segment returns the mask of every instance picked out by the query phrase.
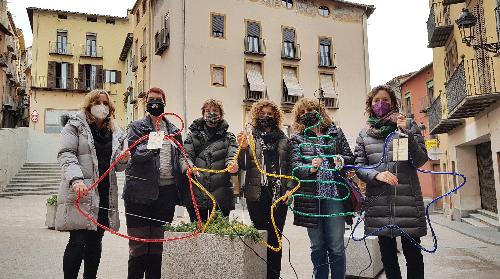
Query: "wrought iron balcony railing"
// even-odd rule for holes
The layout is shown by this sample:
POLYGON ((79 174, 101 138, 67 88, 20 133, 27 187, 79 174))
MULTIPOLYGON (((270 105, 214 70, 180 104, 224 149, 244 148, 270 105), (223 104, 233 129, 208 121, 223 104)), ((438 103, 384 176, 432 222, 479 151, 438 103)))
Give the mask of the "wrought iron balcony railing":
POLYGON ((446 133, 461 125, 463 122, 463 120, 447 119, 443 118, 443 108, 442 104, 441 93, 433 102, 430 106, 428 111, 429 121, 429 128, 430 134, 441 134, 446 133))
POLYGON ((244 40, 244 46, 245 48, 244 52, 245 54, 249 54, 265 56, 266 54, 266 47, 265 40, 259 37, 247 36, 244 40))
POLYGON ((443 5, 443 2, 434 2, 431 7, 427 23, 428 37, 428 47, 430 48, 441 47, 445 45, 448 38, 452 32, 453 26, 450 16, 450 7, 447 5, 443 5))

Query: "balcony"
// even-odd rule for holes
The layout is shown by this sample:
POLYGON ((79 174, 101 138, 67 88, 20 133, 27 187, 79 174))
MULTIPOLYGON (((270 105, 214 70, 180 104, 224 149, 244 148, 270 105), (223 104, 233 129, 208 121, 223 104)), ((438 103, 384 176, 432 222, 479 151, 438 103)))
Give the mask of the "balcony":
POLYGON ((430 107, 430 102, 429 97, 425 96, 426 97, 421 97, 419 101, 419 112, 422 113, 427 113, 429 111, 430 107))
POLYGON ((465 0, 444 0, 443 3, 443 5, 449 5, 461 3, 465 3, 467 1, 465 0))
POLYGON ((299 100, 299 96, 294 96, 288 95, 286 91, 284 92, 283 92, 281 104, 284 106, 291 106, 295 105, 295 103, 299 100))
POLYGON ((133 55, 133 56, 130 62, 130 66, 132 70, 132 72, 136 72, 136 71, 138 68, 137 58, 136 55, 133 55))
POLYGON ((433 3, 430 12, 427 23, 428 37, 428 48, 440 47, 444 46, 453 29, 453 24, 450 18, 450 6, 445 5, 441 2, 436 2, 438 3, 433 3))
POLYGON ((140 61, 142 62, 146 60, 147 58, 147 46, 148 45, 144 44, 140 47, 140 54, 141 56, 140 61))
POLYGON ((85 90, 85 88, 80 88, 79 83, 77 78, 72 79, 57 77, 50 80, 48 80, 46 76, 39 76, 31 78, 30 87, 33 88, 51 89, 62 90, 85 90))
POLYGON ((323 68, 331 68, 335 69, 336 67, 334 64, 334 58, 331 53, 327 53, 319 52, 318 55, 318 67, 323 68))
POLYGON ((62 55, 72 56, 73 54, 73 48, 72 44, 59 42, 49 42, 49 54, 62 55))
POLYGON ((325 108, 332 109, 338 109, 339 107, 338 103, 338 99, 336 98, 330 98, 322 97, 320 99, 323 104, 325 108))
POLYGON ((101 46, 94 47, 88 46, 81 46, 81 57, 96 58, 102 59, 103 57, 103 47, 101 46))
POLYGON ((282 43, 282 47, 281 58, 284 59, 297 60, 301 60, 301 51, 300 44, 294 43, 284 42, 282 43))
POLYGON ((265 92, 255 91, 250 91, 250 87, 247 83, 245 86, 244 84, 245 92, 245 96, 244 103, 251 104, 259 100, 267 97, 267 95, 265 92))
POLYGON ((244 53, 246 54, 253 55, 265 56, 266 54, 266 49, 265 40, 261 38, 248 36, 244 39, 244 45, 245 49, 244 53))
POLYGON ((500 99, 500 94, 497 89, 495 80, 496 78, 493 65, 493 61, 491 57, 484 57, 486 58, 463 60, 459 65, 446 84, 446 97, 449 119, 456 119, 474 117, 500 99))
POLYGON ((169 30, 167 29, 161 29, 161 31, 155 34, 155 55, 162 55, 164 51, 168 49, 170 44, 170 37, 169 30))
POLYGON ((137 92, 139 93, 137 97, 137 98, 141 99, 139 98, 144 98, 146 95, 144 84, 144 81, 140 81, 138 84, 137 92))
POLYGON ((463 124, 464 120, 448 119, 443 119, 443 109, 441 95, 439 95, 433 102, 430 106, 428 111, 429 121, 429 131, 431 135, 447 133, 450 131, 463 124))

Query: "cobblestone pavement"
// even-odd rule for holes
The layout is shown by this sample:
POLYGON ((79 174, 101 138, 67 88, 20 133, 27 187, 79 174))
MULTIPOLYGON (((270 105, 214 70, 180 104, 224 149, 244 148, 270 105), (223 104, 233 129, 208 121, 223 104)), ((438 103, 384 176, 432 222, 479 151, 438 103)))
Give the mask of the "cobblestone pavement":
MULTIPOLYGON (((44 223, 46 210, 45 205, 46 197, 36 196, 26 196, 9 199, 0 197, 0 278, 62 278, 62 257, 68 238, 68 234, 46 229, 44 223)), ((499 278, 500 268, 500 251, 499 246, 490 245, 436 224, 435 228, 439 239, 439 248, 436 254, 425 254, 424 259, 426 266, 426 278, 469 278, 480 279, 499 278)), ((112 235, 106 234, 103 241, 103 252, 99 274, 99 278, 126 278, 128 251, 127 241, 112 235)), ((292 225, 293 216, 289 214, 287 224, 284 231, 291 243, 291 261, 300 279, 311 278, 312 269, 309 257, 309 242, 306 230, 292 225)), ((296 278, 288 261, 288 245, 285 241, 283 261, 282 279, 296 278)), ((248 213, 240 209, 232 214, 249 223, 248 213)), ((427 247, 432 245, 430 236, 423 238, 423 242, 427 247)), ((403 271, 405 270, 404 256, 400 255, 400 264, 403 271)), ((358 260, 368 262, 368 257, 358 260)), ((187 220, 185 216, 178 220, 187 220)), ((181 211, 175 215, 183 215, 181 211)), ((378 278, 386 278, 383 274, 378 278)), ((125 216, 120 216, 123 221, 125 216)), ((123 232, 126 226, 122 226, 123 232)))

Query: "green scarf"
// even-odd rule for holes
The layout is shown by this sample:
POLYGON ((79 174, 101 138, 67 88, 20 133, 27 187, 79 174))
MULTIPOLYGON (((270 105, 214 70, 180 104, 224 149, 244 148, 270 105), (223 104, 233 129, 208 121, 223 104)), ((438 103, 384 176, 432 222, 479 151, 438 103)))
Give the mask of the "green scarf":
POLYGON ((368 135, 375 138, 384 138, 388 136, 388 135, 396 130, 397 126, 396 127, 397 118, 399 114, 397 112, 393 112, 382 118, 378 118, 374 116, 369 117, 368 121, 367 121, 369 126, 368 131, 368 135))

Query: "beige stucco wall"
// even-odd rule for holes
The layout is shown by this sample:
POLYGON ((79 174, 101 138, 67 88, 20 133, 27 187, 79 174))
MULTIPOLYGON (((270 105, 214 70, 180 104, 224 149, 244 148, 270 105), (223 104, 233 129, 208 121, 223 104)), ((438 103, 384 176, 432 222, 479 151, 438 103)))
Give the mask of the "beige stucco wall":
MULTIPOLYGON (((167 110, 184 114, 183 104, 186 103, 186 120, 188 124, 201 115, 200 108, 204 100, 211 98, 219 99, 223 102, 231 131, 236 132, 242 129, 245 117, 243 100, 245 96, 245 58, 263 62, 263 76, 268 89, 269 98, 280 105, 282 95, 282 64, 299 65, 299 81, 304 89, 306 97, 313 97, 314 92, 319 88, 319 72, 324 70, 318 67, 319 36, 332 37, 333 51, 336 55, 334 62, 339 68, 334 71, 339 95, 339 109, 330 111, 334 119, 338 121, 352 143, 365 121, 363 113, 366 93, 369 89, 369 78, 366 30, 366 19, 361 10, 352 11, 348 9, 344 12, 352 18, 321 17, 317 13, 313 16, 299 13, 294 9, 288 10, 282 7, 268 7, 260 1, 236 1, 230 6, 225 0, 203 1, 186 0, 186 43, 185 47, 186 95, 183 95, 182 61, 183 55, 182 1, 169 1, 163 5, 155 15, 154 22, 158 21, 160 17, 170 10, 171 22, 171 46, 161 57, 155 56, 152 61, 151 85, 164 88, 168 93, 167 110), (266 57, 244 55, 245 19, 260 21, 263 38, 266 42, 266 57), (301 47, 302 59, 299 61, 281 60, 282 26, 295 27, 297 42, 301 47), (226 14, 226 39, 210 38, 210 12, 226 14), (226 87, 211 86, 210 64, 226 66, 226 87)), ((317 1, 328 6, 331 11, 339 12, 340 7, 334 8, 331 1, 317 1)), ((285 124, 290 124, 289 115, 285 124)))

